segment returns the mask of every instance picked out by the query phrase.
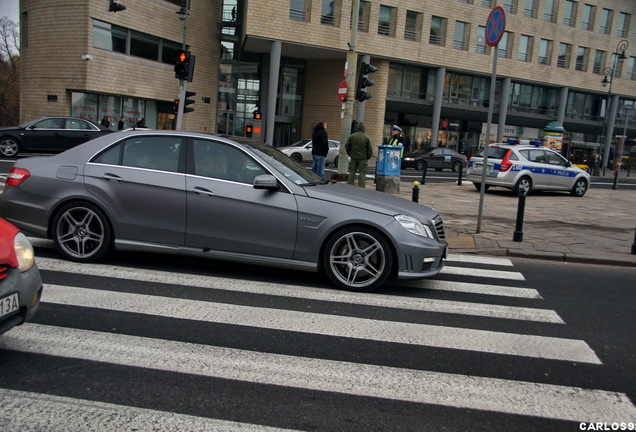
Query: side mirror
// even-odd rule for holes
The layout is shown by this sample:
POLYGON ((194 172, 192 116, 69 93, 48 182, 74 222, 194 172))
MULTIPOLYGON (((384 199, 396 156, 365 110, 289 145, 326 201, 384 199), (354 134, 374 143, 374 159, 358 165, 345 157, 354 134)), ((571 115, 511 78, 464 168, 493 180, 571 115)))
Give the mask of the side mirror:
POLYGON ((255 177, 253 184, 253 188, 258 189, 264 189, 273 191, 277 191, 280 187, 277 179, 273 175, 267 174, 263 174, 255 177))

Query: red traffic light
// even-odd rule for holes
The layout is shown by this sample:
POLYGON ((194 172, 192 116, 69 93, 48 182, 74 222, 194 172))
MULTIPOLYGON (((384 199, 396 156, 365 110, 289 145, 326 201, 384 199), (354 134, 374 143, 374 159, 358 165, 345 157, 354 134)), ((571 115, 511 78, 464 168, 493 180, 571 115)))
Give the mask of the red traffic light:
POLYGON ((177 54, 177 61, 181 63, 184 63, 188 61, 188 54, 187 52, 183 50, 179 50, 177 54))

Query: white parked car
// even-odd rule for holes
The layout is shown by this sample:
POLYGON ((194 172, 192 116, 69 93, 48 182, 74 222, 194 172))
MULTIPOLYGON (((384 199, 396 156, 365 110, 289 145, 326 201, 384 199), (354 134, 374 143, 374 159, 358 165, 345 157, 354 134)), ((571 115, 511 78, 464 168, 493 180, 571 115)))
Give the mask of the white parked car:
MULTIPOLYGON (((569 191, 573 196, 580 197, 584 195, 590 184, 590 174, 573 165, 557 152, 543 146, 504 144, 490 144, 488 155, 485 180, 486 188, 493 186, 498 186, 511 189, 517 194, 527 195, 531 190, 569 191)), ((484 147, 470 160, 466 178, 473 183, 477 190, 481 189, 484 147)))
MULTIPOLYGON (((297 142, 290 146, 280 147, 278 149, 299 163, 306 162, 312 162, 312 140, 305 139, 297 142)), ((339 141, 332 140, 328 140, 329 144, 329 150, 326 159, 326 165, 332 164, 337 165, 340 145, 339 141)))

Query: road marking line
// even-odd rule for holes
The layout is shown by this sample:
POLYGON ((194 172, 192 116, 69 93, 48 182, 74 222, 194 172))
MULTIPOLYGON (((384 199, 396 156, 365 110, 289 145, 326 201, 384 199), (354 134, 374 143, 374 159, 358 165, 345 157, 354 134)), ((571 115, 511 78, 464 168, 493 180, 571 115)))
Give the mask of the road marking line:
POLYGON ((446 406, 583 422, 610 422, 636 418, 636 408, 625 394, 600 390, 455 374, 389 367, 257 352, 173 341, 33 324, 28 323, 13 329, 0 338, 0 348, 166 371, 264 384, 446 406))
MULTIPOLYGON (((219 289, 238 292, 297 298, 401 309, 465 314, 501 318, 511 317, 510 313, 515 314, 512 319, 535 320, 546 322, 563 323, 562 319, 554 312, 531 308, 508 308, 501 306, 478 306, 474 303, 454 302, 412 297, 406 298, 392 295, 373 293, 357 293, 327 288, 315 288, 296 285, 276 284, 265 282, 238 280, 238 279, 149 270, 142 270, 99 264, 78 264, 56 259, 37 257, 37 263, 41 270, 57 271, 75 274, 84 274, 100 277, 119 278, 140 281, 163 283, 172 285, 219 289)), ((536 290, 530 289, 431 280, 427 280, 406 282, 404 286, 413 286, 418 288, 462 292, 537 299, 541 298, 536 290)))
POLYGON ((194 431, 211 432, 226 431, 261 432, 290 431, 292 430, 215 419, 161 411, 52 395, 5 389, 0 390, 0 410, 3 414, 0 420, 0 430, 28 432, 53 431, 83 431, 87 430, 105 432, 138 431, 194 431), (90 427, 86 420, 90 418, 90 427))
POLYGON ((514 266, 510 259, 506 258, 485 256, 476 255, 468 254, 449 254, 447 259, 450 261, 454 261, 470 263, 484 264, 504 266, 514 266))
POLYGON ((43 294, 42 302, 157 316, 295 332, 378 341, 501 354, 579 362, 602 364, 594 352, 584 341, 569 339, 420 324, 380 320, 277 309, 208 302, 185 299, 80 288, 55 285, 48 285, 43 294))

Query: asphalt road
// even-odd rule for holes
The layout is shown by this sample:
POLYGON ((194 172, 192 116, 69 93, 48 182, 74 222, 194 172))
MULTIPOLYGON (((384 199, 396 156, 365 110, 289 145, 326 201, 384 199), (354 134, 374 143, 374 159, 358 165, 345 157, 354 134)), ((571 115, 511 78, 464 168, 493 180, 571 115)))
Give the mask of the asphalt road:
POLYGON ((36 241, 36 252, 45 284, 44 300, 35 320, 0 336, 0 431, 96 430, 105 431, 301 430, 306 431, 516 431, 580 431, 580 422, 636 423, 636 348, 633 342, 636 270, 506 258, 452 255, 437 279, 388 286, 373 295, 338 291, 317 275, 158 255, 115 255, 99 265, 81 265, 60 260, 48 241, 36 241))

